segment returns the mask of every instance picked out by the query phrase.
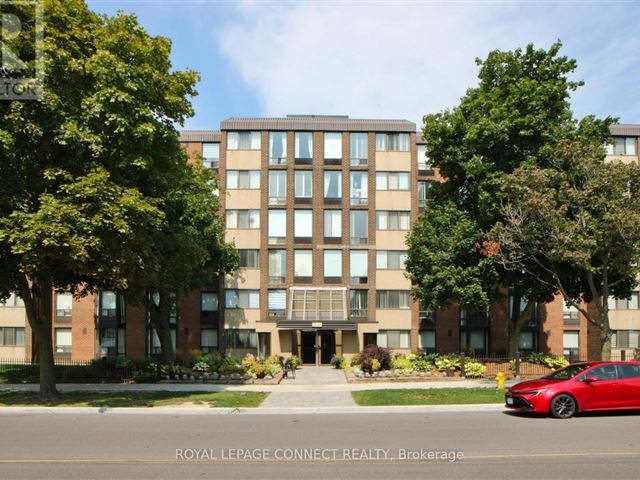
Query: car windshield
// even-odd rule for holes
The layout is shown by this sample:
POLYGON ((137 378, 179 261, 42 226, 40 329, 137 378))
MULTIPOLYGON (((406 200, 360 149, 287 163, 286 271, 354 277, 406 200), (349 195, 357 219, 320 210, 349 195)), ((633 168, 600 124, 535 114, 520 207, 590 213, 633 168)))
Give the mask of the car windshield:
POLYGON ((547 376, 543 377, 544 379, 557 380, 564 380, 569 379, 574 377, 589 367, 589 365, 579 364, 574 365, 570 365, 555 372, 547 376))

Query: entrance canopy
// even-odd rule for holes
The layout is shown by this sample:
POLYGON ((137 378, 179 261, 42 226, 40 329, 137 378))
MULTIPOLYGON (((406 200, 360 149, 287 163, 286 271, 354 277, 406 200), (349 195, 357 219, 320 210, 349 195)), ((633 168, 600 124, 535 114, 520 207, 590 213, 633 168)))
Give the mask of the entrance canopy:
POLYGON ((343 287, 290 287, 286 319, 278 322, 278 327, 295 329, 302 328, 356 330, 356 325, 348 320, 347 311, 347 289, 343 287))

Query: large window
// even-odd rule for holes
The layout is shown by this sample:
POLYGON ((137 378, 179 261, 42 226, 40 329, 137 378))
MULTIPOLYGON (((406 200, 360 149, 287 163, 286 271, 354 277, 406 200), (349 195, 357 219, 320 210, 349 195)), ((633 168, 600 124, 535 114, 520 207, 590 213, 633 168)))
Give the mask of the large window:
POLYGON ((429 353, 436 353, 436 330, 421 330, 419 336, 419 347, 422 352, 429 353))
POLYGON ((337 171, 324 171, 324 198, 326 203, 340 203, 342 196, 342 176, 341 172, 337 171))
POLYGON ((279 165, 286 164, 287 148, 287 136, 286 132, 269 132, 269 164, 275 165, 279 165))
POLYGON ((368 205, 368 176, 367 172, 351 172, 350 177, 350 193, 351 205, 368 205))
POLYGON ((376 172, 376 190, 409 190, 409 172, 376 172))
POLYGON ((432 195, 433 182, 427 181, 418 181, 418 196, 419 208, 425 208, 432 195))
POLYGON ((343 288, 306 288, 294 287, 291 289, 290 310, 289 320, 300 320, 310 322, 327 320, 342 321, 346 320, 345 291, 343 288))
POLYGON ((376 211, 376 225, 378 230, 410 230, 410 212, 406 211, 376 211))
POLYGON ((276 290, 268 290, 268 312, 270 316, 279 316, 284 315, 286 306, 286 290, 282 289, 276 290))
POLYGON ((270 250, 268 260, 268 269, 269 283, 272 284, 284 283, 286 276, 286 250, 270 250))
POLYGON ((367 317, 368 313, 368 290, 357 289, 359 290, 350 290, 350 305, 351 309, 350 312, 352 317, 367 317))
POLYGON ((313 138, 311 132, 295 132, 295 158, 301 160, 312 160, 313 144, 313 138))
POLYGON ((225 332, 227 348, 234 349, 253 349, 257 348, 257 334, 255 330, 251 329, 230 329, 225 332))
POLYGON ((376 295, 376 307, 382 309, 409 309, 411 301, 410 298, 410 292, 407 290, 377 290, 376 295))
POLYGON ((630 310, 639 308, 639 292, 634 290, 629 298, 617 299, 613 297, 608 297, 608 306, 610 310, 630 310))
POLYGON ((228 132, 227 139, 227 148, 230 150, 260 150, 261 146, 261 133, 256 131, 253 132, 243 131, 241 132, 228 132))
POLYGON ((572 358, 578 358, 579 354, 580 345, 579 338, 579 331, 565 331, 563 334, 563 354, 572 358))
POLYGON ((313 266, 312 263, 312 250, 294 250, 294 282, 307 283, 311 282, 313 266))
POLYGON ((204 353, 212 353, 218 349, 218 329, 208 329, 201 329, 201 351, 204 353))
POLYGON ((368 250, 351 250, 350 255, 350 283, 353 285, 364 284, 368 284, 368 250))
POLYGON ((259 250, 255 249, 238 249, 239 257, 239 267, 244 268, 260 268, 259 259, 260 259, 259 250))
POLYGON ((24 327, 0 327, 0 346, 24 346, 25 332, 24 327))
POLYGON ((308 210, 294 210, 294 239, 297 239, 298 241, 302 240, 306 242, 310 242, 313 234, 313 214, 312 210, 306 209, 308 210))
POLYGON ((231 190, 234 189, 260 189, 260 170, 227 170, 227 181, 226 188, 231 190))
POLYGON ((485 355, 488 353, 489 321, 486 311, 477 310, 460 309, 460 348, 476 355, 485 355))
POLYGON ((324 237, 326 242, 328 238, 329 239, 341 239, 342 235, 342 214, 341 210, 324 210, 324 237))
POLYGON ((432 170, 432 166, 429 158, 428 158, 425 145, 417 145, 417 162, 418 170, 423 172, 432 170))
POLYGON ((368 133, 350 133, 350 162, 351 166, 368 165, 368 133))
POLYGON ((566 325, 578 325, 580 318, 580 312, 576 307, 568 305, 565 303, 563 303, 563 323, 566 325))
POLYGON ((407 256, 407 251, 391 251, 381 250, 376 252, 376 268, 379 269, 400 270, 404 270, 407 256))
POLYGON ((281 205, 286 204, 287 190, 287 171, 269 171, 269 191, 268 193, 270 205, 281 205))
POLYGON ((377 337, 377 346, 395 349, 410 349, 410 330, 379 330, 377 337))
POLYGON ((368 211, 364 210, 354 210, 350 212, 350 244, 366 244, 368 241, 368 211))
POLYGON ((55 328, 55 353, 71 353, 72 349, 72 328, 55 328))
POLYGON ((286 210, 282 209, 283 210, 268 210, 268 244, 283 244, 286 240, 286 225, 287 221, 286 216, 286 210))
POLYGON ((295 195, 296 199, 301 199, 306 198, 310 199, 312 196, 312 171, 295 171, 295 195))
POLYGON ((106 290, 100 292, 100 309, 99 316, 101 317, 116 318, 117 314, 117 296, 115 292, 106 290))
POLYGON ((611 344, 612 348, 627 349, 635 349, 640 348, 639 337, 640 331, 636 330, 616 330, 613 334, 611 340, 611 344))
POLYGON ((607 155, 636 155, 636 137, 614 137, 614 143, 611 145, 607 145, 607 155))
POLYGON ((220 148, 220 143, 203 143, 202 147, 202 151, 203 163, 204 168, 218 168, 220 155, 219 156, 220 148))
POLYGON ((323 260, 324 272, 324 279, 326 283, 340 283, 342 278, 342 250, 324 250, 323 260))
POLYGON ((226 210, 226 227, 229 229, 256 229, 260 228, 260 211, 257 209, 250 209, 246 210, 226 210))
POLYGON ((342 134, 338 132, 325 132, 324 135, 324 158, 327 160, 340 160, 342 157, 342 134))
POLYGON ((376 136, 376 151, 409 151, 409 133, 378 133, 376 136))
POLYGON ((225 308, 230 309, 240 308, 245 309, 255 309, 260 308, 260 301, 259 290, 244 290, 228 289, 225 293, 225 308))
POLYGON ((73 297, 71 293, 65 293, 58 292, 56 295, 56 317, 72 317, 72 307, 73 297))
POLYGON ((217 312, 219 308, 218 294, 214 292, 201 292, 201 312, 217 312))

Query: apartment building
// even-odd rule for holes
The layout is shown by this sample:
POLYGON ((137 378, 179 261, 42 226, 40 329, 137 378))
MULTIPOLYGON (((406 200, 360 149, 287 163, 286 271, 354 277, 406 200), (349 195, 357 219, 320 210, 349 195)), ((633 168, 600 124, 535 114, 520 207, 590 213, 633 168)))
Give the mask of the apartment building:
MULTIPOLYGON (((455 352, 472 348, 477 355, 504 355, 507 350, 507 318, 497 304, 487 313, 454 308, 433 312, 423 309, 410 297, 410 283, 404 276, 405 240, 411 226, 429 200, 430 184, 441 179, 431 165, 415 124, 405 120, 367 120, 338 116, 293 115, 282 118, 232 118, 222 122, 219 131, 182 131, 179 138, 192 159, 215 171, 220 181, 222 213, 226 220, 226 238, 234 242, 240 253, 240 269, 225 279, 212 278, 203 288, 178 299, 171 320, 173 345, 180 353, 223 350, 232 355, 298 354, 305 364, 327 364, 333 354, 352 355, 371 342, 398 351, 455 352)), ((62 292, 54 295, 54 351, 58 359, 84 360, 105 354, 139 358, 159 353, 159 341, 143 308, 128 305, 120 293, 106 291, 77 300, 62 292)), ((594 358, 599 354, 598 332, 575 310, 558 298, 536 309, 520 335, 519 346, 522 352, 538 351, 594 358)), ((640 334, 640 313, 637 290, 629 300, 610 300, 614 353, 632 355, 640 334)), ((0 356, 30 356, 30 336, 19 299, 13 298, 0 308, 0 336, 0 356)), ((613 125, 614 144, 607 149, 610 160, 638 161, 640 125, 613 125)))

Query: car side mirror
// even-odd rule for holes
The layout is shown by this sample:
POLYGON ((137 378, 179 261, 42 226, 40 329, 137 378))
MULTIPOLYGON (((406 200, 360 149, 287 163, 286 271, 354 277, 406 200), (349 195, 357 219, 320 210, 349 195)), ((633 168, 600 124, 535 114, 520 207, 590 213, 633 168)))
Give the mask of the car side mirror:
POLYGON ((588 376, 584 379, 585 383, 589 384, 598 381, 598 378, 594 376, 588 376))

